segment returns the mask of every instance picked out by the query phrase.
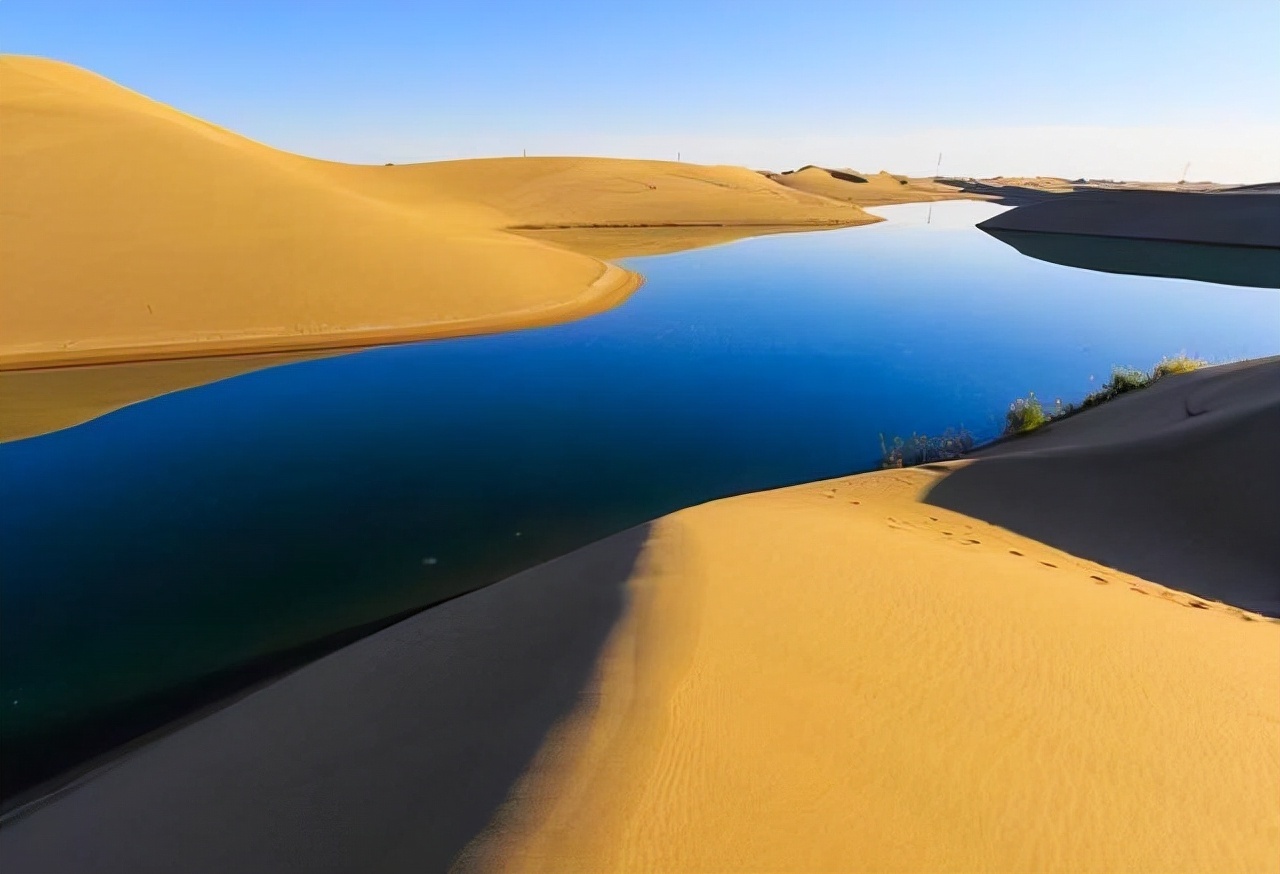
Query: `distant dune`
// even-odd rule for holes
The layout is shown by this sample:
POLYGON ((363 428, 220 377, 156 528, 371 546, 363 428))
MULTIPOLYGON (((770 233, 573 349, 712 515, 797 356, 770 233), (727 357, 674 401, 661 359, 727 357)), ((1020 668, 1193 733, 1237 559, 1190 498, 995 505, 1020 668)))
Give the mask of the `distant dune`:
POLYGON ((1229 581, 1249 569, 1276 572, 1274 552, 1255 527, 1271 517, 1272 433, 1257 409, 1275 409, 1275 360, 1174 376, 972 462, 874 473, 712 502, 668 516, 434 608, 341 650, 120 759, 0 828, 0 866, 16 870, 172 871, 443 870, 462 852, 460 870, 567 871, 1066 871, 1275 872, 1280 848, 1280 624, 1210 598, 1245 595, 1229 581), (1112 543, 1106 559, 1124 566, 1142 550, 1168 551, 1149 579, 1074 555, 1000 526, 1020 524, 992 515, 1014 486, 1037 506, 1022 512, 1046 543, 1068 544, 1076 531, 1112 543), (1219 579, 1196 596, 1160 585, 1179 563, 1219 579), (988 501, 972 508, 991 522, 936 505, 975 490, 988 501), (1186 502, 1151 511, 1134 494, 1167 503, 1169 488, 1187 488, 1186 502), (1215 482, 1231 463, 1260 483, 1215 482), (1241 523, 1245 540, 1222 540, 1224 529, 1241 523))
POLYGON ((388 167, 334 164, 282 153, 167 107, 74 66, 36 58, 7 56, 0 59, 0 254, 6 269, 0 296, 0 367, 317 347, 481 331, 557 321, 606 307, 635 289, 639 278, 585 255, 505 230, 509 228, 668 225, 817 227, 874 221, 854 206, 788 189, 743 168, 589 158, 502 159, 388 167))
POLYGON ((1183 192, 1150 190, 1089 190, 1062 197, 1053 197, 1001 213, 981 223, 980 229, 992 230, 1074 234, 1234 246, 1280 248, 1280 193, 1183 192))
POLYGON ((883 171, 873 174, 866 174, 851 170, 836 170, 809 165, 793 172, 769 174, 768 178, 792 190, 821 196, 864 206, 878 206, 899 203, 951 199, 965 196, 955 188, 937 183, 930 179, 912 179, 902 176, 895 176, 883 171))

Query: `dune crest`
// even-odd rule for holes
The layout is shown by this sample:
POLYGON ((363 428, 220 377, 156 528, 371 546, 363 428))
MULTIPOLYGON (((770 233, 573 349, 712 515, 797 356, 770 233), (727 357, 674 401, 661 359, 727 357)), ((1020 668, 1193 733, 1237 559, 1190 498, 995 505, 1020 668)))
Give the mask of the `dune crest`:
POLYGON ((1244 611, 1179 593, 920 500, 944 472, 916 469, 871 474, 718 501, 678 513, 657 523, 631 585, 632 607, 606 649, 580 711, 554 734, 491 828, 464 854, 462 870, 773 871, 1267 870, 1280 855, 1280 626, 1244 611))
POLYGON ((630 585, 630 609, 607 644, 578 711, 555 731, 488 830, 468 848, 463 868, 485 870, 1121 871, 1271 871, 1280 854, 1280 622, 1217 600, 1274 611, 1277 555, 1265 521, 1274 502, 1270 444, 1279 358, 1186 373, 994 448, 989 457, 874 473, 721 500, 676 513, 655 523, 630 585))
MULTIPOLYGON (((854 476, 703 504, 602 541, 411 617, 333 653, 152 742, 4 821, 0 859, 19 870, 66 870, 93 858, 96 870, 444 870, 583 871, 1275 871, 1280 837, 1280 622, 1118 570, 926 500, 954 479, 1002 462, 999 457, 854 476), (317 816, 331 813, 343 828, 316 828, 317 816), (217 847, 217 855, 193 858, 190 847, 217 847)), ((1228 408, 1270 405, 1275 363, 1261 362, 1187 374, 1065 420, 1045 435, 1043 457, 1070 452, 1077 480, 1089 475, 1084 452, 1105 466, 1118 440, 1147 437, 1147 452, 1199 471, 1220 449, 1204 437, 1228 408)), ((1150 489, 1168 471, 1138 464, 1129 480, 1101 476, 1117 492, 1150 489)), ((1109 529, 1121 540, 1164 530, 1168 518, 1137 516, 1109 529)), ((1246 457, 1264 453, 1271 430, 1242 428, 1256 443, 1246 457)))
POLYGON ((848 169, 832 169, 809 165, 791 172, 768 174, 768 178, 790 189, 863 206, 879 206, 903 203, 972 197, 955 188, 926 178, 912 178, 892 175, 883 170, 871 175, 848 169))
POLYGON ((531 235, 544 228, 670 226, 782 225, 816 227, 862 223, 875 219, 855 207, 782 187, 744 168, 590 158, 497 159, 386 167, 337 164, 284 153, 172 109, 74 66, 35 57, 0 57, 0 165, 0 255, 6 266, 0 334, 0 368, 256 351, 317 348, 489 331, 565 320, 612 305, 638 287, 639 277, 531 235))

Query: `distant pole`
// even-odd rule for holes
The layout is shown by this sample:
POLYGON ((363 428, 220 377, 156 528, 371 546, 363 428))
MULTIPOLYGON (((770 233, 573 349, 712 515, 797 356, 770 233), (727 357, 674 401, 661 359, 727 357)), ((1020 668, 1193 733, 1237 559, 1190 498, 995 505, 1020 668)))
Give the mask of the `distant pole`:
POLYGON ((522 157, 527 157, 527 149, 522 149, 522 157))
POLYGON ((935 181, 940 177, 940 167, 942 159, 942 153, 940 152, 938 156, 937 163, 935 170, 935 181))
POLYGON ((1182 176, 1179 184, 1185 184, 1187 176, 1189 170, 1190 162, 1187 162, 1182 173, 1182 176))
POLYGON ((681 162, 681 154, 678 150, 677 155, 677 162, 681 162))

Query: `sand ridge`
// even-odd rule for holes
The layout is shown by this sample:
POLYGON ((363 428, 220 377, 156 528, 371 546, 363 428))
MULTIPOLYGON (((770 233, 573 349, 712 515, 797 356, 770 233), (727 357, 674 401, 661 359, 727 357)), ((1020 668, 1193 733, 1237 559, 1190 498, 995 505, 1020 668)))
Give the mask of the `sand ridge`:
POLYGON ((792 172, 767 174, 768 178, 789 189, 865 206, 880 206, 902 203, 974 197, 957 189, 928 178, 912 178, 894 175, 884 171, 871 174, 848 169, 836 170, 809 165, 792 172))
POLYGON ((1212 367, 1164 378, 1143 390, 1128 393, 1089 411, 1054 422, 1021 439, 1003 442, 976 453, 982 462, 964 467, 940 482, 928 495, 929 503, 986 520, 1058 547, 1200 595, 1280 618, 1280 543, 1274 535, 1280 464, 1266 437, 1280 430, 1280 356, 1212 367))
POLYGON ((582 706, 553 733, 494 821, 461 858, 463 869, 663 871, 780 870, 849 871, 1271 871, 1280 860, 1280 621, 1234 605, 1257 604, 1274 611, 1279 565, 1267 524, 1275 499, 1270 438, 1279 401, 1276 358, 1180 374, 964 460, 861 475, 711 502, 657 521, 631 581, 631 608, 606 647, 582 706))
POLYGON ((849 226, 880 221, 853 203, 787 187, 746 168, 603 158, 507 158, 380 166, 333 163, 281 152, 162 104, 73 65, 25 56, 0 56, 0 260, 5 266, 0 303, 0 396, 19 399, 0 420, 0 440, 16 439, 75 424, 148 397, 269 365, 258 353, 326 353, 394 342, 477 334, 557 323, 614 307, 641 286, 641 277, 603 262, 623 257, 671 252, 761 234, 849 226), (119 373, 32 373, 40 369, 154 362, 119 373), (203 364, 187 359, 223 357, 203 364))
MULTIPOLYGON (((929 501, 948 484, 1002 463, 994 457, 860 475, 716 501, 675 513, 404 620, 173 731, 3 823, 0 862, 23 870, 188 871, 438 870, 454 859, 459 870, 720 871, 1275 871, 1280 850, 1280 622, 1117 569, 929 501)), ((1179 376, 1056 424, 1035 449, 1004 449, 1011 458, 1071 453, 1078 480, 1134 439, 1189 470, 1206 470, 1221 441, 1199 439, 1225 423, 1256 443, 1236 450, 1249 459, 1266 453, 1272 429, 1245 427, 1250 410, 1270 405, 1275 362, 1248 362, 1179 376)), ((1138 515, 1105 528, 1121 541, 1169 525, 1166 517, 1138 515)), ((1101 475, 1112 500, 1155 484, 1101 475)), ((1134 465, 1140 477, 1164 478, 1166 469, 1134 465)), ((1069 526, 1046 509, 1040 522, 1069 526)))
POLYGON ((399 166, 343 165, 280 152, 147 99, 77 67, 37 58, 0 57, 0 164, 0 255, 6 264, 0 344, 0 367, 13 367, 365 344, 385 340, 469 333, 562 320, 610 306, 638 286, 638 278, 592 257, 506 230, 595 226, 848 225, 876 220, 852 205, 788 189, 743 168, 589 158, 494 159, 399 166))
POLYGON ((1234 607, 1208 602, 1079 558, 919 500, 944 472, 917 469, 878 473, 720 501, 677 513, 657 524, 631 586, 635 607, 607 646, 588 705, 555 733, 490 830, 463 856, 463 870, 721 871, 725 870, 960 871, 1270 870, 1280 848, 1280 626, 1234 607))

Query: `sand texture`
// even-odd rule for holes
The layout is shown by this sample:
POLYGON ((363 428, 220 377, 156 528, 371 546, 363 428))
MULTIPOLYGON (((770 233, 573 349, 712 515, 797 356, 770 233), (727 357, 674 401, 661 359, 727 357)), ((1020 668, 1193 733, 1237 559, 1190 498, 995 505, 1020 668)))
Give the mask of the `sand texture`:
MULTIPOLYGON (((0 828, 0 864, 17 871, 434 871, 455 854, 460 870, 563 871, 1275 871, 1280 858, 1280 623, 1138 577, 930 502, 951 480, 1016 457, 1013 443, 990 459, 863 475, 717 501, 683 511, 431 610, 350 646, 134 753, 0 828)), ((1139 408, 1141 393, 1063 422, 1044 438, 1105 465, 1115 447, 1146 436, 1154 453, 1212 477, 1219 444, 1177 417, 1139 408)), ((1227 416, 1253 404, 1273 362, 1171 378, 1151 388, 1247 435, 1247 459, 1265 453, 1272 432, 1227 416)), ((1096 498, 1116 501, 1168 471, 1141 466, 1126 480, 1099 466, 1096 498)), ((1143 537, 1169 520, 1138 515, 1110 528, 1116 541, 1143 537)), ((1208 501, 1194 512, 1210 531, 1221 506, 1208 501)), ((1204 538, 1180 546, 1182 560, 1215 545, 1204 538)), ((1077 453, 1075 477, 1094 475, 1077 453)), ((1046 509, 1043 524, 1071 525, 1046 509)))
POLYGON ((864 224, 880 220, 848 202, 785 187, 747 168, 599 158, 486 159, 397 166, 344 165, 283 153, 167 107, 77 67, 38 58, 0 55, 0 261, 5 267, 0 289, 0 395, 19 399, 0 415, 0 441, 70 425, 159 393, 265 366, 245 353, 329 350, 545 325, 590 314, 615 305, 639 287, 641 277, 603 262, 631 255, 658 254, 760 234, 864 224), (22 371, 39 368, 221 356, 222 362, 26 378, 22 371))
POLYGON ((835 170, 811 166, 787 173, 767 174, 769 178, 790 189, 865 206, 880 206, 901 203, 952 199, 969 196, 953 187, 938 183, 930 179, 917 179, 893 175, 883 171, 874 174, 862 173, 852 170, 835 170))
POLYGON ((657 526, 632 587, 634 604, 601 660, 595 694, 548 743, 494 826, 463 860, 470 869, 514 871, 1273 871, 1280 851, 1280 626, 1101 566, 958 514, 921 504, 918 496, 943 474, 913 469, 722 501, 677 514, 657 526))
POLYGON ((127 360, 233 351, 316 348, 485 331, 561 320, 607 307, 636 288, 637 277, 594 258, 513 233, 506 228, 701 224, 840 225, 874 220, 856 207, 785 188, 745 168, 586 158, 499 159, 385 167, 334 164, 280 152, 167 107, 76 67, 37 58, 7 56, 0 59, 0 245, 5 271, 0 328, 0 367, 127 360))

